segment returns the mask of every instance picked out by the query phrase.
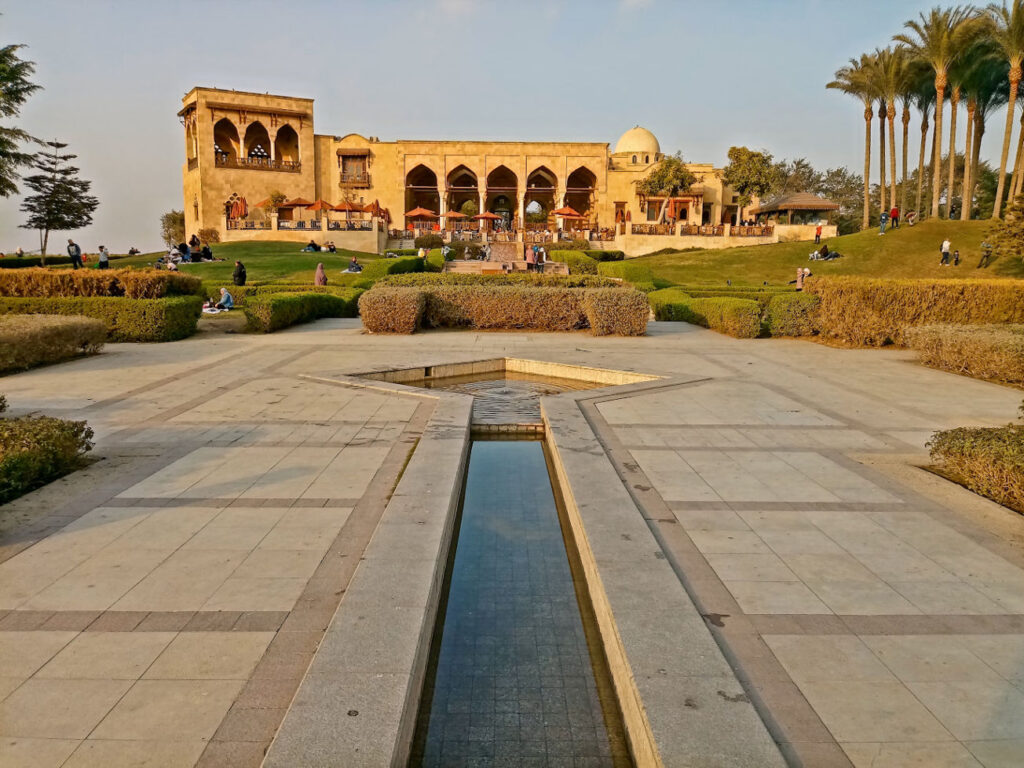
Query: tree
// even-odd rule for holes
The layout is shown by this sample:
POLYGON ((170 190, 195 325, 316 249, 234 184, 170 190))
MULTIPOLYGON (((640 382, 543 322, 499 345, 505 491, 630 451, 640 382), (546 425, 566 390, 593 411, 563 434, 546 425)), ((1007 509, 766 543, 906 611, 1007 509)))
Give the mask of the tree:
POLYGON ((861 204, 863 181, 861 177, 845 168, 827 169, 824 174, 819 174, 821 179, 817 187, 813 191, 831 200, 840 206, 837 218, 837 225, 839 234, 849 234, 858 231, 857 211, 861 204))
MULTIPOLYGON (((890 151, 889 161, 890 191, 891 205, 895 206, 897 202, 896 145, 895 125, 896 107, 896 100, 906 93, 909 73, 906 50, 898 45, 896 48, 877 49, 874 55, 875 62, 874 73, 876 80, 876 87, 885 104, 885 114, 888 124, 890 151)), ((904 136, 906 136, 906 124, 909 120, 909 110, 904 125, 904 136)), ((885 155, 885 147, 883 143, 882 150, 883 160, 885 155)), ((904 158, 906 150, 904 139, 904 158)))
POLYGON ((871 143, 871 122, 874 112, 873 107, 875 92, 870 73, 873 65, 872 57, 863 53, 859 59, 851 59, 849 65, 836 71, 834 80, 827 84, 827 88, 838 90, 861 100, 864 106, 865 134, 865 153, 863 183, 863 213, 862 228, 867 228, 871 222, 869 218, 871 201, 870 178, 871 143))
POLYGON ((933 8, 927 16, 921 12, 919 21, 911 20, 904 25, 913 34, 902 34, 895 36, 895 40, 905 45, 910 52, 930 65, 934 73, 934 85, 936 96, 935 125, 935 139, 933 152, 932 197, 932 216, 939 217, 941 181, 938 170, 941 165, 941 140, 944 134, 942 123, 945 91, 948 84, 948 68, 962 55, 978 30, 974 23, 975 13, 973 9, 957 6, 949 9, 933 8))
POLYGON ((39 230, 41 259, 44 265, 50 231, 62 231, 79 229, 92 223, 92 215, 98 206, 98 199, 88 194, 92 183, 78 178, 79 169, 68 163, 78 156, 60 152, 68 145, 55 140, 43 143, 50 149, 34 155, 32 167, 39 172, 25 178, 25 184, 36 193, 24 198, 21 210, 29 216, 21 228, 39 230))
MULTIPOLYGON (((975 103, 970 160, 965 171, 969 176, 969 186, 963 196, 966 201, 971 201, 972 205, 964 204, 963 209, 967 218, 972 218, 976 207, 979 212, 992 210, 990 206, 981 204, 981 197, 974 199, 981 183, 980 167, 980 152, 988 116, 1009 101, 1009 63, 1001 56, 982 54, 975 56, 975 65, 971 67, 965 80, 969 100, 973 96, 975 103)), ((991 178, 995 180, 995 174, 990 169, 991 178)), ((994 205, 994 190, 991 199, 994 205)), ((990 49, 995 49, 989 42, 990 49)))
POLYGON ((1012 258, 1021 258, 1024 253, 1024 196, 1019 196, 1007 205, 1003 220, 995 225, 988 237, 989 241, 993 247, 993 255, 997 258, 1001 256, 1012 258))
POLYGON ((681 153, 677 152, 674 156, 665 156, 645 178, 637 182, 637 192, 648 197, 663 197, 660 211, 657 221, 662 224, 671 197, 686 193, 697 181, 696 177, 687 167, 682 158, 681 153))
POLYGON ((990 4, 986 10, 986 35, 996 46, 1009 65, 1009 99, 998 174, 998 185, 993 208, 992 219, 999 219, 1005 180, 1005 175, 1013 129, 1017 91, 1022 78, 1022 61, 1024 61, 1024 0, 1012 0, 1009 9, 1004 1, 1002 5, 990 4))
POLYGON ((184 210, 172 210, 161 215, 160 223, 161 231, 161 237, 165 245, 169 248, 182 242, 185 238, 185 223, 184 210))
POLYGON ((766 152, 753 151, 745 147, 731 147, 728 151, 729 163, 724 170, 724 181, 737 193, 740 207, 748 206, 754 197, 763 198, 772 190, 775 177, 772 155, 766 152))
MULTIPOLYGON (((18 58, 18 50, 24 46, 10 45, 0 48, 0 117, 11 118, 19 116, 21 107, 32 93, 40 89, 38 85, 32 83, 29 78, 34 72, 34 63, 18 58)), ((17 169, 32 162, 32 155, 19 151, 20 143, 31 139, 24 131, 16 128, 0 126, 0 197, 7 197, 18 192, 16 182, 21 178, 17 169)))
POLYGON ((775 197, 798 192, 817 192, 822 182, 822 174, 814 169, 812 165, 804 158, 798 158, 792 161, 781 160, 772 166, 772 183, 771 194, 775 197))

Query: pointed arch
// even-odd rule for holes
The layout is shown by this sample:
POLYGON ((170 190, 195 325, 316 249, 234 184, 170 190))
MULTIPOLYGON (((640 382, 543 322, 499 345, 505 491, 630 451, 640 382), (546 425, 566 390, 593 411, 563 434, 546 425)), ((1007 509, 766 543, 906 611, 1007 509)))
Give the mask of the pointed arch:
POLYGON ((541 165, 531 171, 527 177, 524 192, 524 213, 525 219, 523 226, 528 231, 554 230, 556 223, 551 213, 556 207, 556 197, 557 177, 548 167, 541 165))
POLYGON ((288 164, 298 164, 300 160, 299 147, 299 138, 297 132, 289 124, 284 124, 278 130, 274 140, 274 156, 276 161, 288 164))
POLYGON ((466 166, 460 164, 449 173, 447 177, 447 184, 449 188, 476 188, 478 185, 477 175, 466 166))
POLYGON ((272 147, 268 131, 260 121, 254 121, 246 128, 243 147, 246 160, 270 161, 272 147))
POLYGON ((438 188, 438 179, 437 174, 434 170, 423 164, 418 164, 407 173, 405 182, 406 192, 406 211, 420 206, 435 213, 440 213, 440 194, 438 188))
POLYGON ((557 176, 546 166, 541 165, 531 171, 527 178, 526 186, 527 190, 538 188, 549 189, 557 186, 557 176))
POLYGON ((490 172, 487 177, 487 185, 488 189, 514 190, 518 188, 518 179, 515 173, 505 165, 499 165, 490 172))
POLYGON ((233 162, 238 160, 240 144, 238 130, 232 121, 226 117, 219 120, 214 126, 214 151, 218 162, 233 162))
POLYGON ((588 216, 593 208, 596 193, 597 177, 590 169, 584 166, 580 166, 571 172, 567 178, 565 198, 566 205, 571 207, 584 216, 588 216))
POLYGON ((435 171, 423 164, 419 164, 409 171, 406 176, 406 187, 428 187, 437 188, 437 175, 435 171))

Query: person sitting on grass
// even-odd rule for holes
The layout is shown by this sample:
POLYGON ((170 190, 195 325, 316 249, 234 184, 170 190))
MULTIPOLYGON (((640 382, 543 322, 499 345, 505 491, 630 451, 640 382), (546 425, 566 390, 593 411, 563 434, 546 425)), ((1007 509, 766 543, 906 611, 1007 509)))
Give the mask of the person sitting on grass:
POLYGON ((309 243, 302 249, 305 252, 320 252, 320 247, 315 241, 311 239, 309 243))
POLYGON ((216 303, 215 307, 220 310, 229 310, 233 308, 233 298, 226 288, 222 287, 220 290, 220 300, 216 303))
POLYGON ((335 245, 333 241, 330 241, 327 245, 328 251, 331 253, 336 253, 337 251, 336 245, 335 245))
POLYGON ((352 273, 356 273, 361 272, 363 268, 361 264, 358 263, 357 258, 355 254, 353 254, 348 266, 347 272, 352 273))
POLYGON ((213 253, 211 249, 208 244, 204 244, 201 251, 201 257, 202 261, 213 261, 213 253))

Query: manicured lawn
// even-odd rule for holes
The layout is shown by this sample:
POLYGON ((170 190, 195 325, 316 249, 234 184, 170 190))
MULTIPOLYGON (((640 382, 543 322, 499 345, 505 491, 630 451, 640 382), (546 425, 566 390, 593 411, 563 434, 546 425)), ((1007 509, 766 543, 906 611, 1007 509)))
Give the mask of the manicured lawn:
MULTIPOLYGON (((212 246, 215 257, 226 259, 222 262, 214 262, 180 265, 180 271, 198 276, 204 281, 230 284, 235 260, 241 260, 246 268, 248 282, 264 282, 268 281, 312 283, 317 264, 323 261, 330 283, 337 284, 341 282, 339 273, 346 268, 354 253, 361 262, 381 258, 376 254, 340 250, 336 253, 310 253, 301 251, 302 244, 291 242, 240 242, 216 244, 212 246)), ((150 253, 137 256, 114 260, 111 267, 149 267, 161 253, 150 253)))
POLYGON ((786 243, 719 250, 682 251, 641 257, 634 261, 648 264, 656 276, 678 284, 704 284, 723 285, 730 279, 733 284, 760 285, 764 280, 771 284, 784 284, 794 279, 796 267, 808 266, 815 275, 854 275, 870 277, 913 278, 1024 277, 1024 266, 1020 258, 995 260, 989 269, 976 269, 980 256, 980 244, 991 228, 990 222, 927 221, 912 227, 904 226, 880 236, 877 228, 827 240, 830 249, 844 254, 842 258, 828 262, 809 262, 808 256, 816 247, 810 242, 786 243), (954 249, 960 249, 961 264, 958 268, 940 266, 940 244, 948 236, 954 249))

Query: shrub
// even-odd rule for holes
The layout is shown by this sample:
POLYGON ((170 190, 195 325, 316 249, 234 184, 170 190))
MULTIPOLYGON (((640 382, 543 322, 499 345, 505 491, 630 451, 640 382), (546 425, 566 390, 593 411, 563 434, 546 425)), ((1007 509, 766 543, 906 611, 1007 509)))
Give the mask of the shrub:
POLYGON ((324 292, 284 292, 255 295, 247 301, 243 309, 250 329, 266 333, 270 333, 295 324, 307 322, 326 317, 356 317, 358 312, 357 303, 361 291, 349 289, 346 295, 324 292))
POLYGON ((156 342, 177 340, 194 334, 202 309, 202 300, 197 296, 173 296, 160 299, 137 299, 110 297, 28 298, 14 297, 0 297, 0 314, 38 314, 81 315, 102 320, 107 328, 107 340, 113 342, 156 342))
POLYGON ((640 336, 645 334, 650 311, 647 295, 639 291, 610 288, 585 290, 583 305, 588 322, 595 335, 607 335, 640 336))
POLYGON ((438 249, 433 249, 428 252, 425 262, 423 266, 423 271, 428 272, 443 272, 445 260, 442 250, 438 249))
POLYGON ((921 360, 925 365, 979 378, 1015 384, 1024 384, 1024 325, 931 325, 907 328, 904 334, 905 344, 919 352, 921 360))
POLYGON ((422 248, 430 249, 441 248, 444 243, 443 236, 439 234, 435 234, 431 233, 418 236, 414 240, 414 244, 417 249, 422 248))
POLYGON ((117 297, 122 296, 139 299, 149 299, 175 295, 199 295, 202 290, 202 283, 198 277, 181 273, 146 269, 84 270, 34 268, 0 273, 0 296, 49 298, 56 297, 117 297))
POLYGON ((411 287, 377 286, 360 296, 358 304, 364 327, 374 333, 395 333, 412 334, 420 327, 425 309, 426 297, 420 289, 411 287))
POLYGON ((619 250, 590 249, 582 251, 588 256, 597 261, 622 261, 625 257, 624 252, 619 250))
POLYGON ((106 326, 97 319, 71 316, 31 315, 8 315, 0 317, 0 373, 25 369, 38 365, 56 362, 86 354, 96 354, 102 347, 106 338, 106 326))
POLYGON ((589 241, 581 238, 577 239, 574 239, 570 241, 562 241, 554 244, 565 250, 581 251, 585 251, 589 249, 590 245, 589 241))
POLYGON ((559 262, 567 264, 571 275, 580 275, 585 274, 596 275, 598 272, 598 262, 586 255, 584 252, 575 250, 553 250, 548 254, 548 258, 552 261, 559 262))
POLYGON ((423 324, 430 327, 469 326, 483 329, 492 328, 527 328, 557 331, 566 331, 586 327, 586 320, 581 303, 582 295, 580 289, 499 285, 441 286, 424 289, 428 300, 423 324))
POLYGON ((931 455, 944 469, 969 488, 1019 512, 1024 513, 1024 427, 1010 425, 1000 428, 960 428, 936 432, 928 444, 931 455))
POLYGON ((374 281, 386 275, 393 274, 401 274, 413 272, 423 272, 425 268, 424 260, 417 257, 405 257, 393 259, 378 259, 366 262, 363 271, 357 274, 360 280, 374 281))
POLYGON ((707 298, 694 298, 675 287, 652 292, 649 297, 657 320, 682 321, 705 327, 740 338, 754 338, 760 334, 760 308, 756 301, 729 297, 707 298))
POLYGON ((93 432, 84 421, 68 421, 47 417, 26 417, 17 419, 0 418, 0 504, 22 495, 79 467, 83 462, 84 454, 91 449, 93 432))
POLYGON ((548 275, 532 272, 513 272, 498 274, 451 273, 436 274, 428 273, 395 275, 382 278, 377 284, 395 286, 475 285, 531 285, 553 287, 623 287, 622 283, 606 278, 589 275, 548 275))
POLYGON ((653 285, 654 279, 650 267, 645 264, 640 264, 630 261, 616 261, 614 262, 601 262, 598 266, 598 273, 603 276, 618 278, 634 284, 653 285))
MULTIPOLYGON (((19 258, 9 256, 0 260, 0 269, 17 269, 43 266, 41 257, 23 257, 19 258)), ((70 265, 71 261, 70 257, 64 256, 46 256, 46 265, 51 266, 70 265)))
POLYGON ((912 326, 943 323, 985 324, 1024 323, 1024 285, 1021 281, 993 279, 973 280, 891 280, 844 277, 829 277, 810 280, 804 290, 821 298, 819 313, 821 335, 846 342, 870 346, 880 346, 891 342, 902 346, 905 329, 912 326))
POLYGON ((208 244, 215 244, 220 242, 220 231, 216 228, 201 228, 198 232, 198 236, 201 241, 208 244))
POLYGON ((796 292, 792 293, 757 294, 759 296, 770 296, 767 306, 767 313, 766 317, 769 331, 772 336, 790 336, 797 337, 814 335, 817 331, 817 310, 820 300, 816 295, 796 292))

